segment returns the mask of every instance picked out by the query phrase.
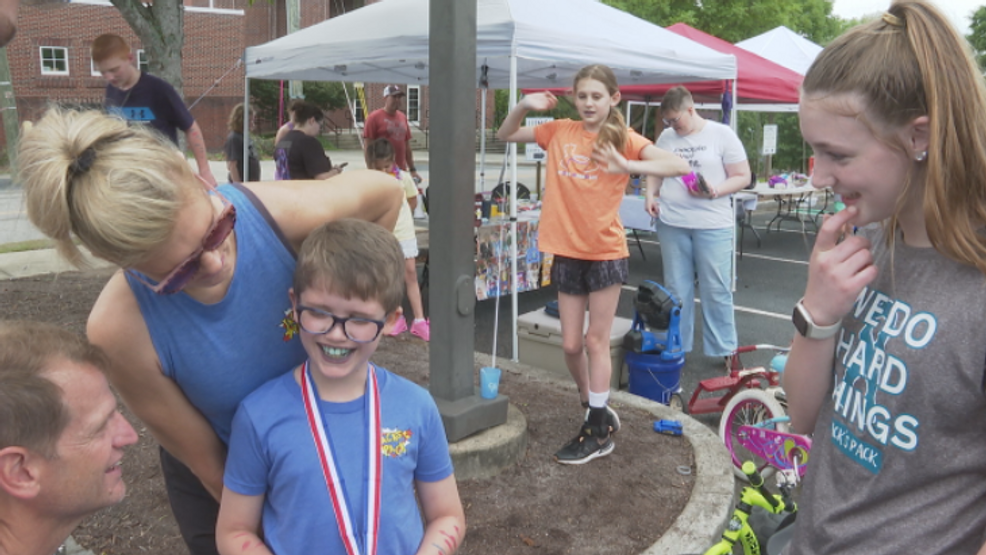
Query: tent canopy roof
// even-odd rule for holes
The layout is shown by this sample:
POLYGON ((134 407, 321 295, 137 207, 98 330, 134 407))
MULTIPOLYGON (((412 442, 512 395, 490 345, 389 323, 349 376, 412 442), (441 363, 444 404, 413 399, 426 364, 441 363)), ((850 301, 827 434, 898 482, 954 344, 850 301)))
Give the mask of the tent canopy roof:
MULTIPOLYGON (((477 0, 477 84, 485 64, 491 88, 509 88, 510 56, 516 54, 519 87, 569 87, 576 72, 585 65, 601 62, 613 68, 620 83, 662 83, 730 79, 736 75, 735 57, 692 42, 686 38, 594 0, 477 0)), ((246 72, 248 78, 269 79, 427 84, 429 75, 429 0, 385 0, 353 11, 261 45, 245 49, 246 72)))
POLYGON ((785 26, 780 26, 772 30, 737 43, 736 46, 751 52, 804 76, 816 57, 822 51, 823 47, 803 37, 785 26))
MULTIPOLYGON (((753 53, 682 23, 678 23, 666 28, 670 31, 720 52, 735 55, 738 65, 737 92, 738 104, 783 104, 796 105, 799 100, 799 90, 803 76, 753 53)), ((728 83, 717 82, 692 83, 681 81, 698 101, 709 101, 718 102, 723 92, 727 90, 728 83)), ((621 87, 624 99, 637 100, 646 100, 661 97, 671 87, 638 86, 621 87)))

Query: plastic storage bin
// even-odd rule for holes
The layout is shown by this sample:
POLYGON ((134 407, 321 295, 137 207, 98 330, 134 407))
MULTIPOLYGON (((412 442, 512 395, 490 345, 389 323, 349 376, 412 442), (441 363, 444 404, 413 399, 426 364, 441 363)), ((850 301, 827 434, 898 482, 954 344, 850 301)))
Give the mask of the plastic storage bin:
MULTIPOLYGON (((518 332, 519 358, 521 363, 555 372, 562 376, 571 377, 564 360, 559 319, 545 315, 543 308, 518 316, 518 332)), ((612 327, 610 337, 610 351, 613 371, 610 386, 615 390, 626 386, 628 377, 623 364, 624 351, 622 346, 623 337, 631 330, 632 320, 616 317, 612 327)))

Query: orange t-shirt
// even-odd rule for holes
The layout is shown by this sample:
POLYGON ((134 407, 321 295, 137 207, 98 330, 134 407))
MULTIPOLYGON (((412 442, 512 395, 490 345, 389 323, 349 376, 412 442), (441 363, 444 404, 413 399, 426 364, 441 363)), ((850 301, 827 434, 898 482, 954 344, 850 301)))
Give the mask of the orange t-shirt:
MULTIPOLYGON (((540 251, 583 260, 615 260, 629 257, 624 228, 618 214, 628 178, 627 174, 609 174, 603 167, 592 160, 591 155, 597 134, 584 131, 582 122, 567 119, 548 122, 534 128, 536 143, 547 151, 547 176, 539 227, 538 240, 540 251)), ((630 160, 639 160, 641 151, 652 142, 631 130, 623 155, 630 160)))

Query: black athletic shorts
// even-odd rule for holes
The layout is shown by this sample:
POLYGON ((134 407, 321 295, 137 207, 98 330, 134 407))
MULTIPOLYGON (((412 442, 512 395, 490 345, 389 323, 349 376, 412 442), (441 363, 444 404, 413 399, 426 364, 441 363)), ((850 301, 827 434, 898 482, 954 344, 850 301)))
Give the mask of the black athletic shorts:
POLYGON ((601 261, 576 259, 555 255, 551 270, 551 279, 561 293, 583 296, 616 284, 626 284, 629 277, 628 258, 601 261))

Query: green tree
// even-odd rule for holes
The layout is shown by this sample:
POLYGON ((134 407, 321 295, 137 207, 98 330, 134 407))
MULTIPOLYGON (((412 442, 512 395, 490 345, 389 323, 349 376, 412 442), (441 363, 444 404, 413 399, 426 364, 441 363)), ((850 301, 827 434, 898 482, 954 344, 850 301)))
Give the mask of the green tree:
POLYGON ((755 36, 781 25, 786 26, 819 44, 826 44, 845 29, 844 21, 831 14, 832 0, 671 0, 660 2, 649 0, 604 0, 605 3, 653 23, 666 27, 681 22, 732 43, 755 36))
POLYGON ((119 11, 124 19, 139 38, 148 56, 150 72, 162 78, 174 87, 181 97, 183 94, 183 82, 181 69, 182 50, 184 39, 183 5, 181 0, 159 0, 149 3, 139 0, 109 0, 119 11))
MULTIPOLYGON (((251 80, 250 85, 251 103, 256 110, 259 119, 277 122, 281 95, 281 82, 274 80, 251 80)), ((302 84, 306 100, 327 111, 347 107, 345 84, 334 82, 311 82, 307 81, 302 84)), ((349 94, 350 98, 355 98, 355 93, 350 86, 349 94)), ((284 85, 285 96, 287 89, 287 81, 284 85)), ((286 109, 286 102, 284 117, 288 116, 286 109)))
POLYGON ((986 67, 986 6, 981 6, 972 14, 970 27, 971 33, 966 37, 976 54, 977 60, 981 68, 986 67))

